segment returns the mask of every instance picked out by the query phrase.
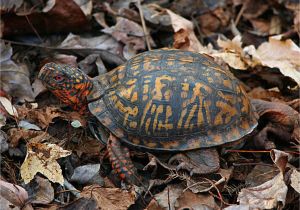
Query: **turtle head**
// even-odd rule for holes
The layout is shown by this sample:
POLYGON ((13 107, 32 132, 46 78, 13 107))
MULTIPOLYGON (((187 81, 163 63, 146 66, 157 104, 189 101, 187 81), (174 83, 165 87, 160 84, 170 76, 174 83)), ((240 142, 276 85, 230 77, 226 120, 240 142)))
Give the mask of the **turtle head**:
POLYGON ((79 69, 69 65, 52 63, 46 63, 41 69, 38 77, 49 90, 64 103, 83 114, 87 111, 88 107, 87 106, 87 97, 92 90, 93 86, 92 80, 83 72, 79 69))

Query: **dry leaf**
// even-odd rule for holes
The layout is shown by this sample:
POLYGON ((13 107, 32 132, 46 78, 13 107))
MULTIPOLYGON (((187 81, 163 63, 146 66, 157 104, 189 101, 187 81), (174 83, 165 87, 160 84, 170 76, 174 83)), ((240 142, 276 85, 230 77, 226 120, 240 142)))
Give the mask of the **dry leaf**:
POLYGON ((117 188, 105 188, 101 187, 98 185, 90 185, 92 186, 85 187, 81 193, 81 197, 82 196, 89 199, 94 199, 97 203, 98 209, 105 210, 127 210, 129 206, 131 206, 135 201, 135 194, 132 192, 127 191, 117 188))
POLYGON ((242 49, 240 39, 241 41, 241 36, 236 36, 233 40, 229 40, 223 41, 219 39, 218 42, 219 46, 223 49, 224 52, 218 52, 210 53, 211 56, 216 57, 220 57, 228 64, 232 67, 238 69, 246 69, 249 67, 254 67, 258 65, 267 66, 271 68, 278 68, 283 75, 293 78, 300 85, 300 48, 290 39, 281 41, 281 35, 276 36, 270 37, 268 42, 262 43, 256 50, 253 45, 247 46, 242 49))
POLYGON ((106 28, 102 30, 105 33, 109 34, 117 40, 120 41, 126 45, 132 45, 133 49, 137 51, 138 50, 144 50, 145 48, 145 37, 144 32, 141 26, 138 24, 132 21, 125 18, 119 17, 118 16, 116 25, 109 28, 106 28))
MULTIPOLYGON (((13 184, 0 180, 0 197, 4 198, 13 204, 20 207, 24 205, 26 202, 28 198, 28 194, 26 190, 20 186, 13 184)), ((1 205, 0 208, 2 207, 1 205)))
POLYGON ((106 50, 114 54, 120 54, 119 52, 121 48, 121 44, 115 39, 112 37, 108 35, 104 35, 95 37, 88 38, 84 38, 74 34, 70 33, 67 37, 60 45, 60 47, 69 48, 88 48, 106 50))
POLYGON ((191 51, 200 52, 207 52, 207 49, 201 45, 196 36, 193 29, 194 27, 192 22, 174 13, 170 10, 166 10, 169 15, 171 19, 172 26, 175 33, 174 38, 174 47, 178 49, 191 51))
POLYGON ((271 209, 277 207, 278 203, 279 202, 280 202, 284 205, 285 205, 285 201, 288 188, 284 182, 282 173, 280 173, 277 175, 272 179, 258 186, 254 187, 246 188, 242 189, 240 193, 239 194, 237 199, 239 203, 245 205, 249 205, 251 209, 252 208, 267 209, 271 209))
POLYGON ((16 10, 23 4, 23 0, 11 0, 9 1, 2 1, 1 4, 1 8, 0 6, 1 11, 10 11, 12 9, 16 10))
POLYGON ((258 165, 257 164, 247 176, 245 181, 246 185, 246 186, 253 187, 260 185, 270 180, 275 176, 277 175, 279 171, 275 166, 258 165))
POLYGON ((270 155, 272 160, 279 169, 282 174, 286 173, 285 172, 285 169, 288 162, 291 158, 291 155, 285 152, 275 149, 274 149, 270 151, 270 155))
POLYGON ((296 190, 299 194, 300 192, 300 173, 295 169, 294 168, 290 177, 291 183, 290 185, 294 188, 295 192, 296 190))
POLYGON ((90 16, 92 12, 93 7, 92 0, 74 0, 75 3, 79 6, 82 11, 86 16, 90 16))
POLYGON ((54 144, 31 143, 27 143, 27 154, 24 162, 21 167, 21 176, 25 183, 29 183, 34 177, 37 172, 39 172, 47 177, 50 181, 58 183, 63 185, 64 179, 62 175, 62 171, 59 165, 56 160, 57 159, 70 155, 71 153, 70 151, 64 150, 60 147, 54 144))
POLYGON ((248 67, 253 65, 253 63, 256 63, 255 57, 253 54, 253 59, 251 60, 246 56, 249 52, 247 51, 253 52, 253 50, 255 50, 254 46, 250 46, 246 47, 243 51, 242 44, 241 39, 242 39, 240 35, 236 35, 232 40, 221 40, 220 37, 217 41, 218 45, 222 48, 222 52, 213 52, 211 55, 214 57, 219 57, 223 59, 227 64, 233 68, 243 70, 247 69, 248 67))
POLYGON ((12 60, 11 59, 13 52, 11 47, 9 44, 5 45, 4 41, 1 41, 0 44, 1 51, 0 55, 0 63, 1 67, 0 72, 1 76, 0 77, 0 89, 7 93, 9 95, 16 98, 20 101, 24 102, 24 100, 29 101, 33 101, 34 97, 33 98, 33 93, 30 82, 29 77, 30 76, 29 71, 26 65, 20 63, 18 64, 12 60))
POLYGON ((52 123, 53 119, 59 117, 63 119, 70 120, 78 120, 84 127, 86 124, 86 122, 83 116, 82 116, 77 112, 64 112, 58 108, 56 107, 51 106, 47 106, 47 107, 39 109, 30 109, 23 107, 17 107, 18 112, 20 117, 18 118, 22 119, 25 119, 29 121, 33 122, 40 126, 43 129, 47 127, 52 123))
POLYGON ((270 37, 268 42, 262 43, 258 48, 256 52, 262 65, 267 66, 273 68, 279 68, 279 69, 283 75, 293 78, 300 86, 300 48, 290 39, 282 41, 280 35, 278 36, 270 37))
POLYGON ((226 210, 253 210, 251 209, 250 209, 249 205, 232 205, 223 209, 226 210))
POLYGON ((159 193, 154 196, 156 201, 158 205, 164 209, 169 210, 175 210, 175 205, 177 201, 177 199, 181 196, 184 189, 184 187, 180 185, 176 185, 175 184, 171 185, 168 185, 163 191, 159 193))
POLYGON ((8 132, 10 146, 13 147, 14 147, 18 146, 20 139, 31 140, 32 142, 34 138, 36 142, 45 138, 49 137, 49 135, 45 132, 42 131, 28 130, 16 128, 11 128, 8 132))
POLYGON ((169 15, 164 12, 164 8, 161 8, 159 5, 155 4, 145 4, 147 5, 142 5, 142 8, 145 20, 153 24, 165 27, 167 27, 163 29, 169 30, 168 29, 172 30, 171 29, 171 20, 169 15))
POLYGON ((98 13, 94 13, 93 16, 99 25, 103 27, 104 28, 109 28, 109 27, 106 22, 105 17, 105 13, 103 12, 96 12, 98 13))
POLYGON ((82 11, 80 7, 73 1, 69 1, 47 0, 47 4, 31 3, 27 3, 20 7, 17 13, 10 13, 6 15, 1 16, 2 24, 2 32, 4 36, 8 37, 14 35, 20 35, 38 32, 39 34, 46 33, 71 32, 70 31, 74 32, 78 31, 82 32, 90 28, 90 25, 85 15, 82 11), (34 26, 35 30, 32 30, 31 26, 34 26), (45 8, 40 8, 45 4, 45 8))
POLYGON ((12 104, 6 97, 0 96, 0 102, 7 112, 8 113, 12 116, 18 117, 18 113, 16 109, 12 104))
POLYGON ((176 170, 185 170, 189 171, 191 175, 198 174, 207 174, 215 172, 219 170, 220 166, 219 156, 217 150, 215 149, 206 149, 202 150, 198 150, 188 151, 184 153, 179 153, 171 157, 167 164, 171 166, 171 168, 176 167, 176 170))
POLYGON ((218 206, 215 201, 213 196, 208 194, 195 194, 193 193, 189 190, 185 191, 184 191, 177 200, 176 209, 190 209, 197 210, 204 209, 202 210, 215 209, 219 209, 218 206))
POLYGON ((38 185, 38 188, 36 194, 31 202, 31 203, 38 204, 48 204, 52 202, 54 198, 54 190, 50 182, 46 179, 39 176, 36 176, 36 181, 38 185))

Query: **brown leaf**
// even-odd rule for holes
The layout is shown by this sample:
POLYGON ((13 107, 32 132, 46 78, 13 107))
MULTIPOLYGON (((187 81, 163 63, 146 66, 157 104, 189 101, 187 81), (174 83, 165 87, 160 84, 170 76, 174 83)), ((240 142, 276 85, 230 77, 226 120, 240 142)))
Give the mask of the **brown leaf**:
POLYGON ((36 141, 42 140, 43 138, 47 138, 49 135, 46 133, 42 131, 28 130, 16 128, 13 128, 8 131, 9 141, 11 147, 15 147, 18 146, 20 140, 22 139, 29 140, 36 139, 36 141))
POLYGON ((37 32, 39 34, 46 33, 78 31, 82 32, 83 31, 88 29, 89 25, 87 19, 85 15, 77 4, 73 1, 48 1, 51 3, 42 10, 33 10, 33 7, 24 12, 16 14, 9 14, 1 16, 3 24, 3 36, 8 36, 20 34, 26 34, 30 33, 33 34, 37 32), (33 25, 34 31, 32 28, 33 25))
POLYGON ((256 165, 252 170, 247 176, 245 181, 246 185, 250 187, 254 187, 262 184, 270 180, 275 176, 278 174, 279 170, 274 166, 260 165, 256 165))
POLYGON ((144 50, 145 48, 145 38, 144 33, 142 27, 138 24, 130 20, 120 17, 119 18, 118 16, 116 25, 109 28, 106 28, 102 30, 105 33, 112 35, 116 40, 120 41, 126 45, 133 45, 133 49, 136 50, 144 50))
POLYGON ((17 109, 20 114, 20 119, 25 119, 34 122, 44 129, 45 128, 51 124, 53 119, 59 117, 63 119, 72 120, 76 120, 80 121, 81 125, 85 126, 86 122, 84 118, 79 113, 75 112, 64 112, 58 108, 56 107, 51 106, 47 106, 47 107, 39 109, 30 109, 23 107, 18 107, 17 109))
POLYGON ((72 153, 70 151, 64 150, 60 147, 54 144, 31 143, 27 143, 27 154, 25 160, 22 165, 20 172, 25 184, 30 182, 34 177, 37 172, 39 172, 46 176, 50 181, 58 183, 63 185, 64 179, 62 175, 62 171, 59 165, 56 160, 62 157, 66 157, 72 153))
POLYGON ((219 31, 220 30, 222 30, 222 28, 228 26, 230 22, 231 15, 229 11, 221 7, 218 7, 211 10, 202 14, 196 18, 197 21, 201 30, 202 33, 206 35, 211 35, 219 31))
MULTIPOLYGON (((178 199, 181 195, 184 189, 183 186, 179 185, 171 184, 173 185, 168 185, 163 191, 159 193, 154 196, 157 203, 162 209, 166 209, 175 210, 175 204, 176 204, 178 199)), ((156 207, 152 204, 153 206, 148 209, 156 209, 153 207, 156 207)))
POLYGON ((52 202, 54 198, 54 190, 50 182, 46 179, 39 176, 35 176, 37 177, 35 179, 38 184, 38 188, 36 194, 34 198, 31 202, 31 203, 38 204, 48 204, 52 202))
POLYGON ((102 144, 101 143, 101 142, 93 138, 89 138, 84 141, 81 141, 75 144, 72 144, 68 145, 68 148, 74 152, 80 157, 83 155, 85 156, 83 157, 90 157, 92 156, 99 157, 101 149, 102 149, 106 146, 102 144))
POLYGON ((206 50, 201 44, 198 40, 193 30, 193 23, 186 19, 174 13, 170 10, 166 10, 169 15, 171 19, 172 26, 175 33, 174 38, 174 43, 173 45, 179 49, 191 51, 200 52, 206 52, 206 50))
POLYGON ((195 194, 190 191, 191 190, 187 190, 183 192, 177 200, 176 209, 183 209, 181 210, 188 209, 219 209, 219 208, 215 201, 213 196, 204 194, 195 194))
POLYGON ((182 191, 181 187, 177 188, 177 186, 175 185, 170 185, 168 188, 167 186, 163 192, 162 192, 157 196, 148 204, 147 209, 148 210, 172 210, 179 209, 177 210, 190 209, 196 209, 194 210, 201 209, 205 209, 209 210, 214 209, 218 209, 218 207, 214 199, 211 195, 199 194, 195 194, 190 191, 191 190, 182 191), (169 205, 170 203, 170 207, 169 209, 169 205))
MULTIPOLYGON (((22 206, 25 204, 28 198, 28 194, 26 190, 20 186, 6 182, 2 180, 0 180, 0 197, 4 198, 14 205, 21 207, 22 206)), ((3 207, 2 204, 1 207, 3 207)))
POLYGON ((279 69, 283 75, 293 78, 299 85, 300 83, 300 49, 293 41, 289 39, 284 41, 280 40, 281 36, 280 35, 275 37, 270 37, 268 42, 262 43, 258 48, 256 53, 260 61, 263 66, 267 66, 273 68, 279 68, 279 69))
POLYGON ((237 36, 230 40, 222 40, 219 38, 217 42, 218 42, 218 44, 223 50, 223 52, 215 52, 212 54, 210 54, 214 57, 219 57, 223 59, 228 65, 236 69, 244 70, 247 69, 248 65, 246 61, 245 61, 243 49, 242 47, 241 36, 237 36))
POLYGON ((286 173, 285 172, 285 169, 288 162, 291 158, 291 154, 290 156, 288 153, 278 150, 274 149, 270 151, 270 155, 272 159, 275 164, 279 169, 282 174, 286 173))
POLYGON ((267 90, 261 87, 255 87, 257 88, 253 88, 249 93, 248 91, 248 96, 250 96, 250 98, 259 99, 261 99, 265 101, 272 101, 273 98, 279 99, 283 98, 278 89, 278 91, 272 90, 267 90))
POLYGON ((120 188, 105 188, 101 187, 98 185, 90 185, 92 186, 85 187, 81 193, 82 196, 89 199, 93 199, 95 200, 97 204, 97 208, 101 209, 102 210, 127 210, 129 206, 133 204, 135 200, 135 194, 132 192, 127 191, 119 189, 120 188))
POLYGON ((277 102, 270 102, 258 99, 252 99, 251 102, 255 108, 257 113, 260 117, 265 119, 274 124, 279 124, 282 126, 286 126, 290 128, 293 128, 298 125, 300 120, 300 116, 298 112, 289 106, 283 103, 277 102))
POLYGON ((79 35, 75 35, 71 33, 66 37, 66 38, 60 45, 60 47, 67 48, 78 48, 82 49, 87 48, 97 49, 106 50, 114 54, 120 54, 120 52, 119 52, 122 48, 121 44, 115 39, 112 37, 108 35, 104 35, 88 38, 80 37, 79 35))
POLYGON ((246 69, 249 67, 253 67, 261 65, 266 66, 272 68, 278 68, 282 74, 291 78, 295 80, 300 85, 300 49, 293 41, 289 39, 281 41, 281 35, 277 35, 279 36, 270 37, 268 42, 262 43, 256 50, 253 45, 247 46, 242 49, 240 39, 241 41, 241 36, 236 36, 232 41, 228 40, 223 41, 219 39, 218 44, 222 47, 224 52, 210 52, 210 55, 214 57, 220 57, 227 63, 232 67, 238 69, 246 69))
POLYGON ((162 26, 165 28, 162 30, 171 30, 171 19, 169 15, 164 12, 164 8, 162 8, 158 5, 154 4, 145 4, 147 5, 142 5, 142 8, 145 20, 153 24, 162 26))
POLYGON ((14 54, 10 45, 5 45, 4 41, 1 41, 0 44, 1 51, 0 56, 0 62, 1 67, 0 72, 1 75, 0 80, 0 89, 7 93, 9 95, 16 98, 18 100, 22 102, 27 101, 32 101, 34 100, 33 93, 30 82, 29 77, 30 76, 29 71, 26 65, 21 63, 18 64, 12 60, 11 61, 11 56, 14 54))
POLYGON ((202 150, 188 151, 184 153, 180 153, 175 155, 169 160, 168 164, 172 166, 176 164, 176 169, 179 170, 186 170, 190 172, 190 174, 207 174, 218 171, 220 167, 219 162, 219 157, 218 152, 214 149, 206 149, 202 150))
POLYGON ((247 19, 249 19, 256 18, 264 13, 269 7, 268 3, 266 1, 262 0, 257 0, 254 5, 253 2, 250 0, 248 0, 243 2, 244 12, 241 14, 247 19))
POLYGON ((270 21, 263 19, 252 19, 248 20, 250 21, 252 25, 255 30, 256 31, 260 32, 261 35, 267 35, 269 34, 270 26, 270 21))
POLYGON ((272 179, 258 186, 254 187, 246 188, 242 189, 238 196, 237 200, 240 204, 245 205, 249 205, 251 209, 252 208, 265 209, 271 209, 277 207, 278 203, 280 202, 283 206, 285 205, 285 201, 288 188, 285 184, 282 173, 279 173, 272 179))
MULTIPOLYGON (((95 210, 99 208, 97 208, 97 204, 95 200, 96 199, 90 198, 85 198, 83 197, 69 203, 62 208, 60 207, 54 208, 53 210, 75 210, 73 209, 80 210, 95 210)), ((40 209, 43 210, 51 210, 53 209, 46 208, 48 209, 40 209)))

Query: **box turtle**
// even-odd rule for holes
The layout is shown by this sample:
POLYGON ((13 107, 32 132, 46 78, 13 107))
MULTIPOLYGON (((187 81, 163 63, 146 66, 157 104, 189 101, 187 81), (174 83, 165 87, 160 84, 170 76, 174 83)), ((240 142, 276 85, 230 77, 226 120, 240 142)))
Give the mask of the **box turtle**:
POLYGON ((48 63, 42 67, 39 77, 50 91, 65 103, 84 115, 88 110, 111 134, 108 141, 108 150, 113 169, 119 174, 121 178, 133 183, 135 182, 135 170, 131 161, 127 146, 158 151, 182 151, 212 147, 235 141, 240 139, 254 130, 257 125, 257 117, 246 94, 239 81, 227 70, 223 69, 208 56, 197 53, 172 49, 161 49, 145 52, 137 55, 122 65, 107 73, 94 78, 89 77, 79 69, 66 65, 48 63))

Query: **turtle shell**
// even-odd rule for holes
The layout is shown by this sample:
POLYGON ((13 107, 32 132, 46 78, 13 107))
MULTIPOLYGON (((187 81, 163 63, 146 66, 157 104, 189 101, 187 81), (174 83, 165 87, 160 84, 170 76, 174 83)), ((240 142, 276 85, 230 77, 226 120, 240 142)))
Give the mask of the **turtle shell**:
POLYGON ((223 69, 208 56, 197 53, 170 49, 162 49, 141 53, 110 72, 94 80, 94 88, 88 99, 90 112, 106 127, 116 136, 128 144, 138 147, 158 150, 179 151, 211 147, 238 140, 252 132, 257 125, 257 117, 246 94, 239 81, 228 71, 223 69))

